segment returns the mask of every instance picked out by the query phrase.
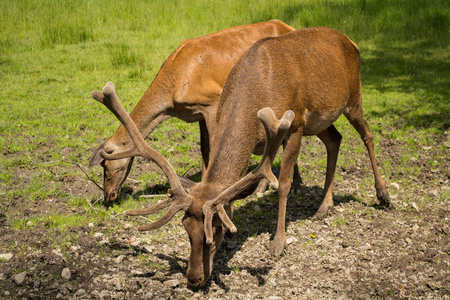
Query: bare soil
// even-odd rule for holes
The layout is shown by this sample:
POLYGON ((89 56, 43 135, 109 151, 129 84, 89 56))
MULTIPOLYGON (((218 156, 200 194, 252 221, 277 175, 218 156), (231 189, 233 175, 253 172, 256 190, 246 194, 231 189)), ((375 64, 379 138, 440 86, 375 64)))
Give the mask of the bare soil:
MULTIPOLYGON (((249 197, 234 211, 234 220, 239 232, 227 235, 216 257, 212 275, 205 287, 195 290, 188 288, 184 275, 190 250, 188 237, 181 224, 179 216, 163 228, 151 233, 139 233, 129 226, 129 219, 122 216, 105 218, 101 224, 72 226, 65 234, 49 229, 49 223, 44 222, 31 230, 12 230, 8 219, 57 213, 66 214, 82 214, 87 212, 67 205, 67 199, 72 196, 101 198, 101 191, 81 173, 78 177, 59 176, 67 197, 55 197, 45 200, 26 201, 18 197, 11 200, 2 195, 0 220, 1 254, 12 253, 13 258, 0 261, 0 298, 5 299, 236 299, 450 299, 450 200, 439 195, 448 191, 450 158, 448 148, 440 151, 426 148, 417 159, 402 163, 400 153, 403 142, 380 138, 381 159, 391 159, 391 165, 422 166, 417 174, 407 174, 395 167, 388 176, 396 179, 389 188, 395 208, 388 211, 378 208, 374 202, 374 188, 365 184, 364 179, 373 175, 360 166, 368 164, 367 156, 360 155, 350 167, 338 167, 337 173, 342 179, 335 182, 335 208, 325 220, 315 220, 313 216, 320 203, 324 170, 309 168, 305 157, 324 154, 303 153, 299 159, 302 175, 309 171, 315 179, 305 180, 300 195, 291 194, 288 205, 287 226, 288 245, 283 256, 276 258, 269 254, 268 245, 275 231, 277 204, 276 192, 268 193, 263 198, 249 197), (415 186, 402 186, 402 178, 410 178, 415 186), (433 168, 426 162, 438 160, 441 165, 433 168), (429 199, 441 199, 423 203, 425 196, 429 199)), ((14 173, 15 179, 23 184, 31 183, 37 171, 30 168, 17 168, 14 173)), ((137 159, 138 172, 147 172, 155 166, 137 159)), ((126 193, 133 194, 142 193, 132 181, 127 181, 126 193)), ((157 185, 146 188, 146 193, 164 190, 166 186, 157 185)), ((448 137, 436 137, 436 145, 448 141, 448 137)), ((51 161, 43 149, 38 155, 43 160, 51 161)), ((75 153, 77 149, 63 149, 67 155, 75 153)), ((56 173, 63 174, 63 169, 54 168, 56 173)), ((69 169, 76 170, 77 165, 70 165, 69 169)), ((346 143, 361 142, 356 139, 346 143)), ((314 139, 306 143, 317 143, 314 139)))

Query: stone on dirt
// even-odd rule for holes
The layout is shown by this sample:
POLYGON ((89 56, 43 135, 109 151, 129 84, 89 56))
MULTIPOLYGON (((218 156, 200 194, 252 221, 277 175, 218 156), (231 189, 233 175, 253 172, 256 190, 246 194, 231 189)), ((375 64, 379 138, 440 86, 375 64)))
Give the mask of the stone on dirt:
POLYGON ((0 254, 0 259, 7 260, 7 261, 11 259, 13 256, 13 254, 11 253, 6 253, 4 254, 0 254))
POLYGON ((69 280, 71 276, 71 273, 69 268, 67 267, 63 269, 61 273, 61 277, 62 277, 67 280, 69 280))
POLYGON ((123 255, 118 256, 115 260, 116 265, 117 264, 121 264, 123 261, 125 256, 123 255))
POLYGON ((21 285, 24 282, 27 275, 27 271, 23 272, 14 276, 14 281, 17 285, 21 285))

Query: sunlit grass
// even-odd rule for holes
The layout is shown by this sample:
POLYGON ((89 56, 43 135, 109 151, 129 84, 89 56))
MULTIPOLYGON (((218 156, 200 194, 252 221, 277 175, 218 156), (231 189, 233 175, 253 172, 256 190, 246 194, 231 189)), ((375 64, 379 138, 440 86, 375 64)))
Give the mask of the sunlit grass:
MULTIPOLYGON (((448 87, 450 83, 449 12, 447 1, 363 0, 236 1, 228 0, 219 2, 199 1, 91 1, 18 0, 0 2, 0 154, 0 194, 6 206, 13 198, 41 201, 54 197, 66 197, 59 183, 54 183, 50 172, 53 168, 68 169, 67 159, 86 166, 92 150, 114 133, 119 123, 109 111, 90 98, 91 90, 100 90, 107 81, 114 81, 118 95, 127 111, 131 112, 157 73, 164 60, 185 40, 237 25, 277 18, 295 27, 326 26, 342 31, 360 47, 362 64, 363 106, 377 145, 383 139, 399 140, 405 143, 400 161, 405 164, 413 158, 419 159, 424 146, 435 145, 434 135, 442 135, 450 128, 448 87), (31 182, 21 183, 20 170, 36 173, 31 182), (63 149, 71 150, 64 154, 63 149)), ((163 123, 152 135, 151 145, 172 162, 178 175, 192 167, 200 170, 198 126, 174 119, 163 123)), ((343 116, 335 123, 343 138, 338 165, 345 167, 354 165, 357 157, 366 162, 362 167, 369 181, 373 180, 364 144, 343 116), (358 143, 349 143, 349 139, 358 139, 358 143)), ((316 178, 309 171, 323 172, 326 164, 325 151, 320 141, 306 137, 299 159, 307 162, 301 169, 302 176, 306 181, 316 178)), ((388 173, 416 176, 421 172, 418 166, 400 166, 386 158, 377 146, 376 152, 385 176, 390 179, 388 173)), ((151 182, 164 180, 159 172, 136 175, 143 182, 139 188, 143 191, 151 182)), ((125 197, 120 204, 112 208, 115 212, 136 207, 136 201, 125 197)), ((87 172, 97 182, 101 181, 102 175, 98 166, 87 172)), ((445 161, 441 158, 424 162, 435 170, 445 161)), ((79 179, 85 177, 79 169, 65 174, 79 179)), ((70 204, 88 210, 88 204, 70 204)), ((441 144, 437 149, 443 153, 448 149, 441 144)), ((274 164, 277 168, 282 161, 279 155, 274 164)), ((252 164, 257 163, 259 158, 254 156, 252 164)))

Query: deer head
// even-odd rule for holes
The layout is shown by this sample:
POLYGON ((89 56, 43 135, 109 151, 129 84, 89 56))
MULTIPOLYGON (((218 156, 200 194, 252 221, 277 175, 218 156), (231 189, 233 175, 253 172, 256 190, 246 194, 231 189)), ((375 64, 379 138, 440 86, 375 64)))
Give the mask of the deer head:
POLYGON ((126 211, 127 216, 148 215, 169 207, 165 215, 155 222, 136 228, 141 231, 156 229, 164 225, 180 210, 186 211, 183 220, 183 224, 189 236, 191 247, 191 253, 188 264, 187 277, 189 285, 196 287, 203 285, 211 274, 214 256, 219 246, 227 229, 235 233, 237 229, 231 220, 232 204, 241 193, 265 178, 269 181, 272 188, 277 189, 278 182, 271 169, 272 163, 277 151, 290 127, 295 115, 291 110, 286 111, 280 121, 276 118, 271 108, 264 108, 258 111, 258 116, 262 122, 266 131, 267 139, 263 156, 260 165, 251 172, 229 187, 216 186, 210 183, 200 183, 191 187, 189 194, 185 191, 173 168, 165 158, 146 144, 135 124, 123 108, 116 94, 112 83, 108 82, 101 92, 97 91, 92 92, 92 97, 106 106, 122 123, 130 135, 133 145, 127 150, 119 153, 109 154, 101 150, 99 155, 106 160, 114 160, 137 156, 153 161, 165 172, 170 184, 170 197, 148 208, 138 210, 126 211))

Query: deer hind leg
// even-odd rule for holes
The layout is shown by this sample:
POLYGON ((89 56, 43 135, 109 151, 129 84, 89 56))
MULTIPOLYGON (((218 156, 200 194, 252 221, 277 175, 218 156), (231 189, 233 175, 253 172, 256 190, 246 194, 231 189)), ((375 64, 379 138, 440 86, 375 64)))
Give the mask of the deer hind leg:
POLYGON ((270 251, 273 255, 278 256, 282 254, 286 244, 285 223, 287 199, 291 186, 291 180, 294 169, 297 165, 297 158, 300 150, 302 138, 302 129, 290 135, 286 144, 282 157, 280 174, 278 179, 279 183, 278 194, 279 200, 278 217, 276 233, 274 238, 270 245, 270 251))
POLYGON ((332 194, 334 177, 335 173, 338 155, 340 144, 342 137, 333 124, 325 130, 317 135, 320 139, 325 145, 327 150, 327 167, 326 176, 323 194, 323 200, 321 205, 313 218, 322 219, 326 217, 333 206, 333 196, 332 194))
POLYGON ((359 134, 365 145, 367 149, 371 163, 375 179, 375 185, 377 196, 381 206, 385 206, 387 208, 391 207, 390 199, 389 194, 386 187, 386 182, 382 178, 376 162, 374 147, 373 142, 373 136, 369 130, 369 126, 367 122, 363 116, 362 107, 363 106, 359 105, 354 109, 349 109, 349 111, 344 114, 349 121, 359 134))

